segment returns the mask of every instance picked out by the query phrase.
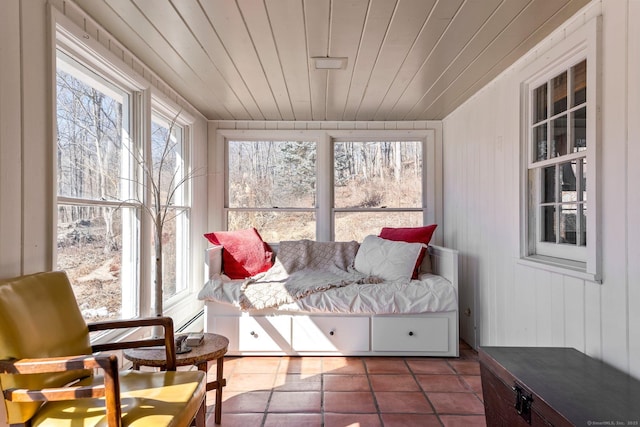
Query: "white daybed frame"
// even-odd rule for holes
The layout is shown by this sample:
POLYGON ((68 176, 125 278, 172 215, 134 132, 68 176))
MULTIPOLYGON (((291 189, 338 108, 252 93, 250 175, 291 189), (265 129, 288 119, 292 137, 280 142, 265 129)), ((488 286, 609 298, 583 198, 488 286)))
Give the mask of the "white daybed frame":
MULTIPOLYGON (((271 309, 247 312, 243 312, 229 304, 205 301, 205 331, 226 336, 230 341, 227 355, 297 355, 404 356, 422 356, 459 357, 458 309, 454 311, 414 314, 396 314, 386 315, 286 312, 271 309)), ((429 246, 429 252, 431 256, 433 273, 444 277, 450 281, 458 294, 458 251, 443 247, 429 246)), ((205 277, 210 278, 221 271, 221 245, 206 249, 206 268, 205 277)))

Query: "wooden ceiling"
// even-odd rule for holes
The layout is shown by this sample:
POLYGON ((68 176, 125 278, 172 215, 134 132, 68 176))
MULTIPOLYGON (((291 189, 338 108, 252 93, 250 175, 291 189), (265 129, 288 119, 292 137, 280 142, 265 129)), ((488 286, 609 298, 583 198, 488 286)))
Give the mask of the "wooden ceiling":
POLYGON ((442 119, 586 4, 590 0, 74 0, 94 19, 210 120, 423 120, 442 119), (310 57, 347 57, 346 68, 338 70, 316 70, 310 57))

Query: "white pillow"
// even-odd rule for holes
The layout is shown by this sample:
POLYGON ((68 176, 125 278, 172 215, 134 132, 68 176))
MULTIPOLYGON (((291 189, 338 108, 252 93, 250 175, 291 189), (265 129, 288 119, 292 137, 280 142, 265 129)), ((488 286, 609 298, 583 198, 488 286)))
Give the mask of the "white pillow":
POLYGON ((387 240, 374 235, 370 235, 365 237, 360 246, 356 255, 354 263, 354 268, 358 271, 364 274, 380 277, 386 281, 394 281, 400 279, 411 279, 418 258, 423 247, 422 243, 411 243, 387 240))

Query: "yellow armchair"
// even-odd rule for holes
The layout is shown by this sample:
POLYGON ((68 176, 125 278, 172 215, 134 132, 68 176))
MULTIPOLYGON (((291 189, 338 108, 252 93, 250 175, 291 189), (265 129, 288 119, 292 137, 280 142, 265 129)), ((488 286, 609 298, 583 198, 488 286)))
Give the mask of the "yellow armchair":
POLYGON ((188 426, 194 422, 199 427, 205 426, 205 411, 206 375, 200 371, 177 371, 172 318, 162 317, 102 322, 87 324, 82 317, 67 276, 64 272, 45 272, 0 281, 0 386, 8 422, 12 425, 47 426, 119 426, 188 426), (119 371, 117 357, 112 354, 104 355, 100 353, 121 349, 162 345, 166 347, 167 371, 153 372, 119 371), (163 326, 164 338, 91 345, 88 334, 93 331, 148 326, 163 326), (93 375, 98 367, 103 375, 93 375))

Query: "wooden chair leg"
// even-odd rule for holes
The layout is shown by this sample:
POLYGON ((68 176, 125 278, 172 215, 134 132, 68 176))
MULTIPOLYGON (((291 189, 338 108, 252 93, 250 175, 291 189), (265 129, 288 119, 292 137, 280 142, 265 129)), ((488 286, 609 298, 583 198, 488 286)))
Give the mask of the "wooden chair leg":
POLYGON ((196 427, 206 427, 206 400, 203 400, 199 409, 194 419, 196 427))

